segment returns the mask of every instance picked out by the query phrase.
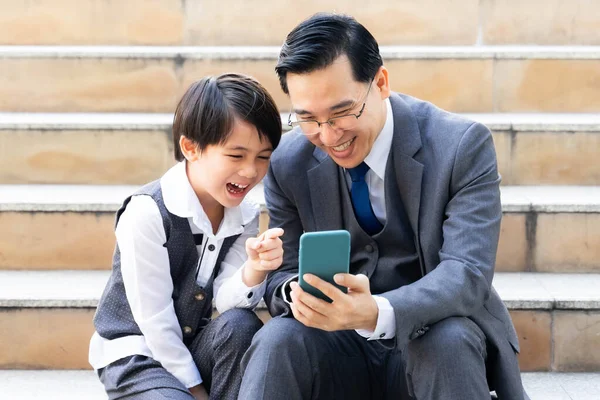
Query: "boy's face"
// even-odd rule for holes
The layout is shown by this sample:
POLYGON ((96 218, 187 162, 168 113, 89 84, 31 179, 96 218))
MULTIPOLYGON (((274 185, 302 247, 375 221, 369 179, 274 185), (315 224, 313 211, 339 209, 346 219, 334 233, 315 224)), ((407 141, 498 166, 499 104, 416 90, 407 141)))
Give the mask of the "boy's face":
POLYGON ((212 145, 197 153, 197 158, 190 160, 188 157, 188 177, 204 208, 215 207, 217 203, 225 207, 234 207, 239 205, 245 196, 266 174, 271 154, 273 150, 269 141, 264 138, 260 140, 258 131, 255 126, 244 121, 236 119, 233 130, 226 143, 222 145, 212 145))
POLYGON ((365 106, 362 113, 358 119, 351 116, 343 123, 344 129, 334 128, 326 123, 322 124, 318 133, 305 135, 314 145, 322 149, 339 165, 345 168, 352 168, 364 161, 384 125, 386 117, 386 106, 384 101, 390 94, 386 68, 381 67, 374 78, 373 83, 358 82, 354 79, 349 59, 343 54, 328 67, 308 73, 299 74, 287 73, 287 84, 295 121, 312 120, 324 122, 332 118, 350 114, 358 115, 364 102, 365 106))

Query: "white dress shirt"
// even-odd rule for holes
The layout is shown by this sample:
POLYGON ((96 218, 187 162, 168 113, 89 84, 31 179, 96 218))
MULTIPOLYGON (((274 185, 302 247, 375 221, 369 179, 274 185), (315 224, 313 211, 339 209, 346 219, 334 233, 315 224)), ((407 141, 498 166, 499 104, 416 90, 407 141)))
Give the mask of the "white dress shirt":
MULTIPOLYGON (((374 214, 381 224, 385 225, 387 218, 385 200, 385 187, 384 182, 387 163, 391 149, 394 129, 393 115, 390 101, 386 98, 386 121, 382 130, 376 139, 370 152, 367 156, 364 161, 371 168, 367 172, 365 178, 369 191, 369 196, 374 214)), ((388 299, 383 297, 374 295, 373 297, 378 305, 379 312, 375 331, 363 330, 356 330, 357 333, 369 340, 388 339, 395 337, 396 328, 394 311, 388 299)), ((345 173, 348 190, 351 190, 352 182, 349 172, 346 169, 345 173)))
MULTIPOLYGON (((393 138, 394 126, 392 110, 390 101, 386 98, 386 121, 382 130, 376 139, 370 152, 364 161, 371 168, 366 174, 365 178, 369 191, 369 195, 374 213, 377 219, 384 225, 386 221, 385 188, 384 182, 385 176, 385 172, 393 138)), ((389 339, 395 337, 396 327, 395 323, 396 321, 394 311, 390 303, 386 298, 374 295, 373 297, 377 304, 379 312, 375 331, 363 330, 355 330, 358 334, 370 340, 389 339)), ((290 304, 290 300, 286 295, 289 291, 287 288, 290 282, 297 280, 297 276, 291 278, 282 285, 281 295, 284 300, 290 304)), ((350 175, 346 170, 345 173, 348 190, 351 190, 352 183, 350 175)))
MULTIPOLYGON (((90 343, 89 360, 94 369, 99 369, 121 358, 137 354, 150 357, 161 363, 163 367, 189 388, 202 383, 202 379, 189 351, 182 341, 182 332, 174 310, 172 295, 173 287, 167 250, 163 245, 166 239, 162 218, 157 205, 149 196, 134 196, 120 218, 116 230, 117 243, 121 254, 121 270, 126 294, 133 316, 144 336, 129 336, 112 340, 103 339, 96 331, 90 343)), ((245 240, 258 234, 259 206, 246 197, 238 207, 225 208, 224 217, 217 232, 213 233, 212 226, 188 180, 184 160, 167 171, 160 181, 165 206, 172 213, 189 221, 192 233, 203 235, 203 241, 197 247, 200 258, 197 282, 202 286, 206 284, 212 275, 218 255, 225 238, 240 234, 226 255, 213 284, 213 293, 217 309, 221 313, 232 308, 255 308, 264 294, 266 281, 249 288, 242 282, 242 267, 246 259, 245 240)))

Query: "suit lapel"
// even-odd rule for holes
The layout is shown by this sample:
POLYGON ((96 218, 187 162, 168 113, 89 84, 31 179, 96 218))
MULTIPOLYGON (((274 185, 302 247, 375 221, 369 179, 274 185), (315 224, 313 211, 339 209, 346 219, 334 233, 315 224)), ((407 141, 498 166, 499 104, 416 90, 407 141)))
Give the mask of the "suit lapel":
POLYGON ((343 225, 340 192, 340 186, 338 176, 338 166, 328 155, 316 146, 313 155, 319 162, 316 166, 307 171, 312 206, 315 223, 315 229, 319 231, 341 229, 343 225))
POLYGON ((394 120, 394 133, 391 151, 394 164, 396 179, 401 199, 407 213, 412 228, 419 243, 419 217, 423 171, 423 164, 415 160, 414 156, 422 146, 418 125, 413 113, 407 104, 397 94, 393 93, 390 97, 394 120))

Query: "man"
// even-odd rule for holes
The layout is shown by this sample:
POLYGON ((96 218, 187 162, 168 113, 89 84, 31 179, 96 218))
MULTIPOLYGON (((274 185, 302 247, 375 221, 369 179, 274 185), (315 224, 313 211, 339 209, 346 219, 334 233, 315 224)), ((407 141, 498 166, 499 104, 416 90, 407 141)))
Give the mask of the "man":
POLYGON ((500 399, 525 399, 516 356, 519 345, 509 314, 491 285, 501 222, 500 181, 491 134, 485 126, 443 111, 429 103, 390 91, 389 73, 383 65, 377 43, 370 33, 352 17, 319 13, 298 25, 286 38, 276 69, 282 88, 290 97, 292 108, 289 123, 296 128, 285 136, 273 157, 265 182, 265 196, 272 226, 285 229, 283 267, 269 275, 265 299, 273 318, 256 336, 243 361, 245 372, 239 397, 245 399, 377 399, 384 398, 449 399, 490 399, 490 390, 495 390, 500 399), (303 291, 297 283, 298 238, 305 231, 320 231, 346 228, 352 234, 350 273, 336 276, 336 283, 348 287, 348 295, 312 275, 304 278, 334 301, 329 304, 303 291))

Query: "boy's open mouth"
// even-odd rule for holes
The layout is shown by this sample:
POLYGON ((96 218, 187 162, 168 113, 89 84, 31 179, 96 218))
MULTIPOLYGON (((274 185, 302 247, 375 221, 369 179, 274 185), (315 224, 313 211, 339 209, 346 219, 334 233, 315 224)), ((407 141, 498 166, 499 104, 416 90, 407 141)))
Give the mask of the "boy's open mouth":
POLYGON ((243 185, 235 183, 227 183, 226 187, 228 192, 234 194, 238 195, 243 193, 247 190, 250 185, 243 185))

